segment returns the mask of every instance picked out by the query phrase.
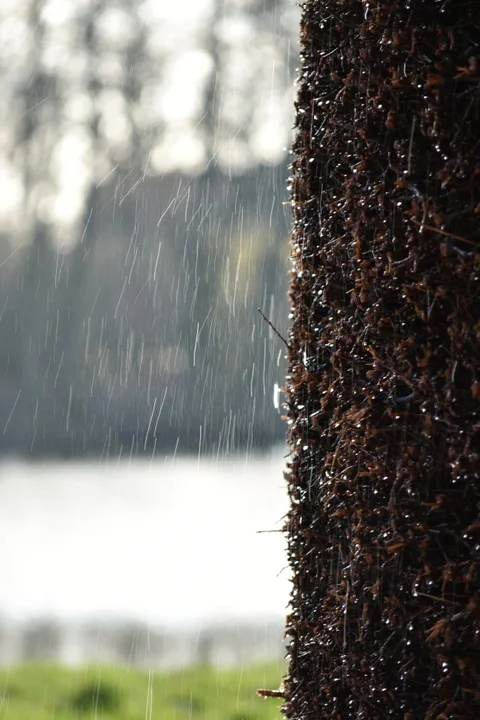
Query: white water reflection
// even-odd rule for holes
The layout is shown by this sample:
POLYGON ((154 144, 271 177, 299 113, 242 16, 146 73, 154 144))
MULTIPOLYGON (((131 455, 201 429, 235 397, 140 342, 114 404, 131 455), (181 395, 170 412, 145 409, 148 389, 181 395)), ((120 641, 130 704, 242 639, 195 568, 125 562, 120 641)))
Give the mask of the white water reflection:
POLYGON ((284 618, 289 589, 284 537, 281 532, 257 534, 259 530, 280 530, 287 507, 282 450, 269 456, 235 460, 193 459, 99 463, 56 462, 37 464, 9 461, 0 465, 0 565, 3 571, 0 586, 0 614, 21 622, 44 616, 71 623, 91 618, 109 620, 134 620, 172 628, 200 627, 214 622, 261 621, 284 618))

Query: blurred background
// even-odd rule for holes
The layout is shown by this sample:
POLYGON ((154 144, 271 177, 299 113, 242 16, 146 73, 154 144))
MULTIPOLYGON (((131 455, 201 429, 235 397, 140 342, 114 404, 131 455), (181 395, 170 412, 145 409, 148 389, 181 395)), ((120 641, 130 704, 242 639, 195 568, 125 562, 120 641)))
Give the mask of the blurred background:
POLYGON ((171 667, 193 663, 236 664, 263 657, 283 657, 282 630, 289 589, 281 522, 288 507, 283 477, 285 428, 279 392, 285 373, 285 345, 258 311, 259 307, 283 336, 288 324, 288 149, 291 143, 299 10, 291 0, 2 0, 0 7, 0 449, 0 663, 7 665, 39 658, 77 665, 92 660, 152 667, 171 667))

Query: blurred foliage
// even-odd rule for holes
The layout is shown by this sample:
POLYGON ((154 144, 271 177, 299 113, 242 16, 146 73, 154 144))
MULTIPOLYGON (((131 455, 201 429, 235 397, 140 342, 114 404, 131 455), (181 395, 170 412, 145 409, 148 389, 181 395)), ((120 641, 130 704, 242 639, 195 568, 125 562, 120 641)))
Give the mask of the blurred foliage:
POLYGON ((293 105, 293 83, 297 29, 292 0, 219 0, 163 10, 155 0, 23 0, 0 5, 0 79, 4 101, 0 111, 0 412, 0 452, 124 455, 161 451, 216 452, 267 446, 282 440, 285 428, 272 404, 273 385, 284 377, 284 347, 256 312, 259 306, 283 333, 287 322, 287 274, 285 261, 290 214, 284 206, 293 105))
POLYGON ((121 695, 119 688, 112 686, 100 681, 94 683, 90 682, 86 684, 73 694, 70 701, 72 708, 79 713, 83 714, 103 712, 108 714, 119 711, 121 706, 121 695))
POLYGON ((144 672, 128 668, 90 667, 79 670, 44 664, 30 664, 0 672, 0 718, 7 720, 46 720, 54 717, 60 720, 84 718, 127 720, 161 717, 165 720, 180 720, 184 718, 208 718, 212 720, 274 720, 280 716, 280 700, 262 699, 255 695, 258 687, 278 687, 284 672, 283 664, 258 665, 226 670, 205 666, 163 673, 144 672))

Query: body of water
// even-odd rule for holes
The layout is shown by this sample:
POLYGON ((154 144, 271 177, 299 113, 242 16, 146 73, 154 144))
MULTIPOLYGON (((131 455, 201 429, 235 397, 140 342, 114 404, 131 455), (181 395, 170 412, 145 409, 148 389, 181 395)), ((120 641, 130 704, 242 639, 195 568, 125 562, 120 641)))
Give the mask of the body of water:
POLYGON ((283 622, 288 601, 289 586, 284 534, 280 531, 288 505, 283 472, 285 465, 283 448, 266 456, 224 460, 183 458, 149 461, 24 463, 15 460, 0 464, 0 563, 3 571, 0 586, 0 611, 5 623, 24 624, 47 618, 68 627, 94 621, 104 623, 137 622, 169 633, 202 632, 211 626, 258 625, 283 622))

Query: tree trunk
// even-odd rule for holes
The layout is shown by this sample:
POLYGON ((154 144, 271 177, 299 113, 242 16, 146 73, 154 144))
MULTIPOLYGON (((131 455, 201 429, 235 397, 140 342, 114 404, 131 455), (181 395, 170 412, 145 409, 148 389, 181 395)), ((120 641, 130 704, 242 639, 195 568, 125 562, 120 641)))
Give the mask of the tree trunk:
POLYGON ((479 1, 306 0, 302 18, 302 62, 298 92, 292 187, 293 218, 291 296, 292 310, 287 393, 291 457, 287 474, 291 503, 287 526, 293 587, 287 632, 290 637, 290 665, 285 684, 285 715, 290 718, 330 718, 364 720, 470 719, 480 718, 480 5, 479 1))

